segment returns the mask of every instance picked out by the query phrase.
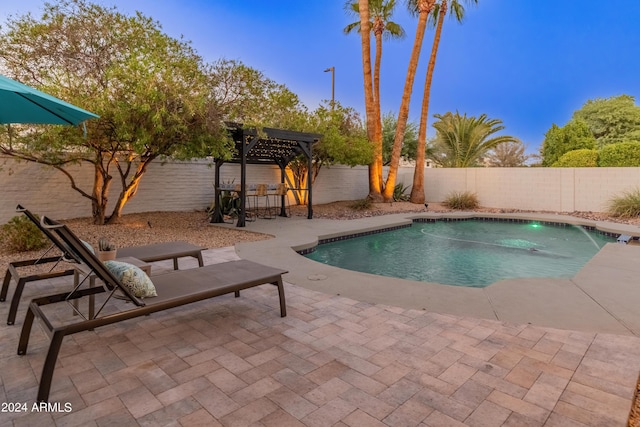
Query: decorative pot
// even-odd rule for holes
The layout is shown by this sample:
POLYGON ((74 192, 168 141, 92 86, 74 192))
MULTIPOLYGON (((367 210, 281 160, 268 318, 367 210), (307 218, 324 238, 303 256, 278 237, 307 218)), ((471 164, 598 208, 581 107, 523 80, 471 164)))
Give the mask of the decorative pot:
POLYGON ((113 260, 116 258, 116 254, 117 250, 113 249, 115 250, 107 251, 99 251, 97 252, 97 256, 100 261, 105 262, 103 261, 113 260))

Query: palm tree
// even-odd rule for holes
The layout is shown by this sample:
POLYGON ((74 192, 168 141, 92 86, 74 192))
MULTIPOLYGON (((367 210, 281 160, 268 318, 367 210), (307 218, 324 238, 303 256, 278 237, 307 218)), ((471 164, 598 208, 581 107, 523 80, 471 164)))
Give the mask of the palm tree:
MULTIPOLYGON (((375 38, 376 49, 373 76, 373 116, 371 121, 367 117, 367 126, 370 139, 374 145, 374 161, 369 167, 369 196, 375 200, 380 200, 383 183, 382 174, 382 130, 380 106, 380 73, 382 53, 382 40, 392 38, 403 38, 405 33, 402 27, 391 20, 396 4, 396 0, 368 0, 368 7, 370 28, 375 38), (368 129, 370 124, 373 129, 368 129)), ((349 13, 362 18, 360 12, 360 1, 347 0, 345 7, 349 13)), ((350 24, 344 28, 344 33, 348 34, 355 30, 360 31, 361 20, 350 24)), ((366 114, 369 115, 369 109, 366 114)))
MULTIPOLYGON (((360 18, 360 28, 362 55, 365 103, 367 136, 370 141, 376 141, 375 136, 375 128, 374 124, 375 112, 375 101, 373 93, 373 83, 371 65, 370 17, 369 8, 369 0, 358 0, 358 7, 360 18)), ((370 191, 375 194, 376 186, 378 181, 372 175, 372 171, 370 167, 370 175, 369 179, 370 191)))
MULTIPOLYGON (((436 29, 430 58, 427 70, 423 96, 421 116, 416 157, 416 163, 410 200, 411 202, 421 204, 425 202, 424 187, 424 166, 428 115, 430 96, 430 92, 437 54, 441 37, 443 24, 448 8, 448 0, 440 0, 440 3, 436 4, 433 11, 432 20, 436 25, 436 29)), ((465 10, 460 0, 451 0, 450 15, 454 17, 458 22, 462 22, 465 10)), ((464 0, 468 3, 473 3, 477 4, 477 0, 464 0)))
POLYGON ((432 125, 437 131, 433 156, 435 162, 444 167, 456 167, 460 168, 478 166, 479 162, 488 151, 503 143, 517 141, 514 137, 505 135, 499 136, 492 136, 505 128, 500 119, 488 119, 486 114, 482 114, 479 118, 462 116, 457 112, 453 114, 449 112, 443 115, 433 115, 438 120, 432 125))
POLYGON ((418 23, 414 43, 411 54, 398 117, 396 132, 392 150, 388 176, 383 193, 384 201, 393 202, 393 193, 398 170, 405 130, 407 122, 412 91, 414 81, 428 18, 435 6, 437 0, 407 0, 407 4, 411 13, 418 15, 418 23))

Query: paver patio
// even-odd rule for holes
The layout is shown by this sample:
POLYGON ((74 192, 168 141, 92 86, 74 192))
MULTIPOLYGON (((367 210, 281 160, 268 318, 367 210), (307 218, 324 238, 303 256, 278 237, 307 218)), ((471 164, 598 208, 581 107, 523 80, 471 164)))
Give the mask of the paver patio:
MULTIPOLYGON (((71 404, 71 412, 0 412, 0 426, 45 425, 105 425, 338 426, 538 426, 625 425, 640 365, 638 336, 558 329, 372 303, 286 284, 288 317, 279 318, 277 292, 269 286, 250 289, 237 299, 229 295, 65 338, 54 377, 50 401, 71 404)), ((0 402, 33 403, 47 344, 47 338, 36 326, 27 356, 16 356, 17 342, 26 304, 22 304, 16 326, 0 326, 0 402)), ((26 288, 24 298, 69 287, 63 277, 26 288)), ((205 264, 238 258, 232 248, 205 251, 205 264)), ((0 317, 7 317, 8 303, 0 304, 0 317)), ((153 264, 171 268, 170 262, 153 264)))

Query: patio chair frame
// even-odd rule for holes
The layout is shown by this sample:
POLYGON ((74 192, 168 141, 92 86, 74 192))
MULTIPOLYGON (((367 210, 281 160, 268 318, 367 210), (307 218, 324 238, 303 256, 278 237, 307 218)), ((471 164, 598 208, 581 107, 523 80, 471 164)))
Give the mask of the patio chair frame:
POLYGON ((23 324, 18 346, 18 355, 26 355, 31 330, 35 317, 39 319, 50 339, 50 343, 42 370, 37 397, 39 402, 48 400, 57 358, 65 336, 192 303, 234 292, 238 298, 241 290, 264 284, 276 285, 278 290, 281 317, 286 317, 286 305, 282 277, 286 271, 245 260, 225 262, 187 270, 180 270, 152 277, 158 293, 157 297, 143 300, 133 295, 79 239, 64 225, 43 216, 41 224, 56 234, 64 248, 68 250, 75 260, 81 263, 103 282, 103 286, 82 289, 77 288, 69 292, 40 297, 31 301, 23 324), (92 296, 107 292, 107 299, 94 318, 83 318, 76 322, 55 327, 40 307, 65 301, 70 302, 86 296, 92 296), (112 314, 101 314, 102 309, 116 291, 120 291, 132 304, 132 308, 112 314))
POLYGON ((6 301, 10 284, 13 278, 16 282, 16 288, 12 297, 9 311, 7 319, 7 325, 14 325, 19 304, 25 285, 30 282, 50 279, 74 274, 75 269, 68 269, 61 271, 54 272, 53 269, 69 255, 64 253, 58 256, 44 257, 55 247, 60 247, 56 243, 54 235, 48 230, 41 227, 38 219, 28 210, 18 205, 15 211, 22 213, 36 225, 42 231, 52 244, 39 258, 33 259, 10 262, 5 274, 2 287, 0 291, 0 302, 6 301), (23 276, 18 272, 18 268, 23 267, 48 264, 50 263, 54 264, 48 272, 44 273, 40 273, 23 276))
MULTIPOLYGON (((69 248, 60 242, 58 238, 47 228, 43 226, 35 215, 27 209, 18 204, 16 211, 24 214, 42 231, 53 244, 52 248, 57 246, 64 254, 57 257, 41 258, 34 260, 19 261, 10 263, 4 278, 3 285, 0 291, 0 301, 5 301, 12 277, 16 279, 17 285, 13 295, 7 321, 8 326, 14 324, 25 283, 75 274, 77 269, 68 269, 61 272, 51 272, 21 277, 15 268, 26 266, 41 264, 49 262, 74 261, 74 256, 69 248)), ((152 262, 173 259, 173 269, 178 271, 178 258, 191 257, 197 260, 200 267, 204 266, 202 255, 204 248, 182 241, 169 242, 139 246, 126 247, 118 249, 118 257, 133 257, 145 262, 152 262)), ((43 256, 51 250, 50 247, 43 256)))

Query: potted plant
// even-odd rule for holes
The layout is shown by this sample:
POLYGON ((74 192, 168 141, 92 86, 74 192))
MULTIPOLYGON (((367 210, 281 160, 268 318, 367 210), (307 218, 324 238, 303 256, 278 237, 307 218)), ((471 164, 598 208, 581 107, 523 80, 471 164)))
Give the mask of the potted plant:
POLYGON ((107 239, 103 237, 101 237, 98 242, 98 251, 97 255, 99 260, 101 261, 114 260, 116 257, 116 246, 107 239))

